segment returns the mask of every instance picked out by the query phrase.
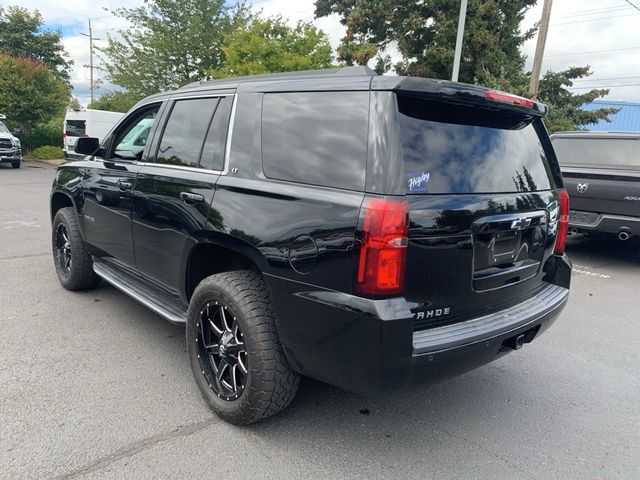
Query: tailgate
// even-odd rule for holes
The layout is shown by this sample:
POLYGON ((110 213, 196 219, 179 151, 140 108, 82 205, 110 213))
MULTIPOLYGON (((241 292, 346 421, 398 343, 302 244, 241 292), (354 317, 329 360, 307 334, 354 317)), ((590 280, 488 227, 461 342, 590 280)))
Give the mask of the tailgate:
POLYGON ((565 186, 571 198, 571 210, 577 212, 588 212, 627 216, 640 216, 640 172, 617 170, 616 171, 590 168, 565 167, 562 169, 565 186))
POLYGON ((559 170, 540 119, 493 109, 447 104, 398 95, 400 128, 410 223, 405 288, 405 297, 412 305, 414 329, 418 330, 461 321, 502 310, 531 297, 545 288, 545 263, 553 253, 559 218, 559 170))

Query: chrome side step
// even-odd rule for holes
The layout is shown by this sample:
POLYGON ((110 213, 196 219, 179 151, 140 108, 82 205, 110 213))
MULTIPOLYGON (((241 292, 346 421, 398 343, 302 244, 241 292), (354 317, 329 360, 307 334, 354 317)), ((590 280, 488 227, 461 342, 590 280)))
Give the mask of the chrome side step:
POLYGON ((187 306, 181 305, 176 301, 167 297, 142 281, 136 279, 114 267, 105 263, 94 260, 93 269, 95 273, 107 282, 174 324, 185 324, 187 316, 187 306))

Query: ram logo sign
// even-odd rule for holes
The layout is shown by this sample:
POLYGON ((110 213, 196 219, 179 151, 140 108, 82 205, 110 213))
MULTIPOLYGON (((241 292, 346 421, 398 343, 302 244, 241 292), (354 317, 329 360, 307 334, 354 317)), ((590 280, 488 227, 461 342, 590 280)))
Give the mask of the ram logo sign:
POLYGON ((577 192, 580 193, 585 193, 587 190, 589 186, 589 184, 587 183, 578 183, 577 186, 577 192))

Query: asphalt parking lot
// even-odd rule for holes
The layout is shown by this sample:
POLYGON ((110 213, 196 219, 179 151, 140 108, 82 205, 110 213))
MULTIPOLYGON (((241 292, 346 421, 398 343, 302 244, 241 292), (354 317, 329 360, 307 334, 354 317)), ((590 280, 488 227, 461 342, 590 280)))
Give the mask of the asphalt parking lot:
POLYGON ((532 344, 496 362, 440 386, 365 398, 306 378, 293 405, 281 415, 245 429, 226 424, 210 413, 192 380, 182 331, 108 285, 86 293, 70 293, 59 286, 50 257, 48 199, 54 169, 48 165, 25 161, 20 171, 0 165, 0 478, 32 478, 243 478, 296 479, 300 478, 505 479, 634 479, 640 471, 640 241, 570 239, 569 253, 575 265, 570 303, 551 330, 532 344))

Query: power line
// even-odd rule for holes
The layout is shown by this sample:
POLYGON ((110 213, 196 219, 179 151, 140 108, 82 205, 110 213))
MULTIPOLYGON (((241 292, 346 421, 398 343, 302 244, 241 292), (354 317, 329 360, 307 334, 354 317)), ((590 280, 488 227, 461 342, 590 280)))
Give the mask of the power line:
POLYGON ((628 47, 615 49, 599 50, 592 51, 572 52, 563 53, 548 55, 545 56, 547 57, 568 56, 573 55, 592 54, 607 53, 615 51, 633 50, 640 49, 640 45, 635 47, 628 47))
POLYGON ((627 3, 637 10, 640 11, 640 7, 637 5, 633 3, 629 0, 625 0, 626 4, 627 3))
POLYGON ((614 88, 625 87, 640 86, 640 83, 632 83, 630 84, 617 84, 611 85, 589 86, 574 86, 568 87, 566 88, 573 89, 593 89, 614 88))
POLYGON ((579 20, 572 22, 566 22, 550 24, 553 26, 567 25, 571 24, 584 23, 600 21, 618 18, 628 17, 632 15, 639 15, 636 13, 629 13, 631 14, 610 16, 593 19, 579 20))
POLYGON ((614 77, 589 78, 589 79, 586 78, 573 80, 573 82, 585 82, 600 81, 621 80, 636 79, 640 79, 640 75, 635 75, 637 76, 614 77))
POLYGON ((570 17, 581 16, 586 16, 598 14, 608 12, 615 12, 629 9, 630 7, 627 5, 620 6, 588 10, 584 10, 573 12, 566 12, 568 13, 554 15, 554 18, 570 17))

